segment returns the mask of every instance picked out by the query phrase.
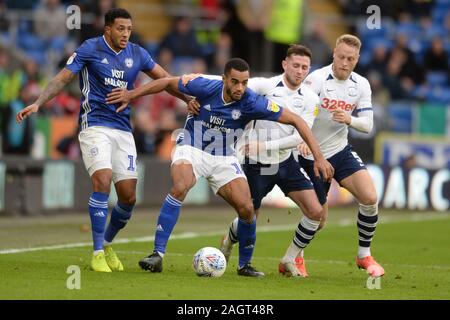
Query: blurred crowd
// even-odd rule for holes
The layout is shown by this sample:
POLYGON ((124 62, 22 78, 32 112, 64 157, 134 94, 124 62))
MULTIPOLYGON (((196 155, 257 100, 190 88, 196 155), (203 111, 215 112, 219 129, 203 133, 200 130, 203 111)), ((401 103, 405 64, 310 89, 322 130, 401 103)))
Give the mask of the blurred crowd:
MULTIPOLYGON (((253 75, 271 75, 282 72, 281 61, 289 44, 299 42, 311 48, 313 53, 312 70, 332 62, 332 43, 327 42, 327 26, 323 20, 308 21, 310 28, 304 28, 308 16, 305 12, 307 0, 170 0, 163 5, 182 5, 195 9, 193 15, 175 15, 171 17, 172 27, 158 42, 144 40, 136 31, 130 40, 147 49, 160 65, 174 75, 193 72, 200 73, 221 74, 225 62, 232 57, 241 57, 249 62, 253 75)), ((376 116, 383 120, 385 108, 394 101, 422 101, 450 105, 450 71, 449 62, 450 40, 450 0, 408 0, 392 1, 336 0, 341 10, 342 20, 350 21, 349 30, 361 38, 363 45, 357 71, 368 78, 372 87, 376 116), (381 29, 369 30, 366 25, 366 7, 374 3, 380 6, 382 14, 381 29)), ((17 111, 35 100, 43 87, 54 74, 65 65, 67 59, 83 40, 103 34, 104 13, 118 4, 114 0, 76 1, 50 0, 0 0, 0 110, 3 154, 29 154, 34 130, 33 118, 28 119, 25 126, 16 125, 14 117, 17 111), (83 17, 80 31, 66 29, 67 6, 74 4, 80 6, 83 17)), ((171 136, 174 129, 182 127, 187 112, 183 102, 165 93, 144 97, 133 103, 133 124, 138 153, 156 155, 168 159, 173 142, 171 136)), ((54 117, 78 114, 80 94, 77 80, 40 110, 42 115, 54 117)), ((58 143, 58 151, 74 159, 80 155, 72 150, 70 142, 75 141, 77 132, 58 143)), ((136 86, 150 80, 143 75, 136 86)), ((381 128, 387 122, 379 121, 381 128)))

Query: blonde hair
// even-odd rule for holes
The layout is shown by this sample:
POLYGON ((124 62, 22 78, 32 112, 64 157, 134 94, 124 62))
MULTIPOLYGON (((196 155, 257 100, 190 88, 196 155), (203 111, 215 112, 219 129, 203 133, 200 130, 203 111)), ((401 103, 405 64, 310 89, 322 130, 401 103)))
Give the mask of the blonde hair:
POLYGON ((360 49, 362 44, 359 38, 353 35, 349 34, 343 34, 345 35, 341 35, 336 41, 336 48, 340 43, 344 43, 348 45, 357 48, 359 51, 360 49))

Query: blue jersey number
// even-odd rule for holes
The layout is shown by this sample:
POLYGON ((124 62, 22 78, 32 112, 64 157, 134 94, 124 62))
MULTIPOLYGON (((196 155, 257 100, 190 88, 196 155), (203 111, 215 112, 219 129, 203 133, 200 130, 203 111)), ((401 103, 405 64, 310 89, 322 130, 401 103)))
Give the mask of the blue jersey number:
POLYGON ((130 161, 129 167, 126 169, 129 171, 135 171, 134 162, 134 156, 132 155, 128 155, 128 157, 130 161))
POLYGON ((237 163, 233 163, 231 164, 236 170, 236 174, 243 174, 240 167, 237 163))

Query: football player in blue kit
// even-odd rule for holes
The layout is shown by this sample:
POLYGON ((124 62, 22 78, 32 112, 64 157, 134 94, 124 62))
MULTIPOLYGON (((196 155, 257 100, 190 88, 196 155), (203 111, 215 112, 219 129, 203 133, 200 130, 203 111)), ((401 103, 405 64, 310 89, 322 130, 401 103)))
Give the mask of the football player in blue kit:
MULTIPOLYGON (((66 65, 50 82, 36 101, 19 112, 16 117, 18 122, 38 110, 56 95, 80 73, 79 83, 82 94, 79 118, 80 132, 79 137, 83 160, 92 182, 93 190, 88 205, 91 222, 94 251, 90 266, 94 271, 107 272, 123 270, 123 265, 112 249, 111 244, 120 229, 124 228, 131 216, 136 199, 136 184, 137 180, 136 161, 137 154, 130 123, 130 108, 126 107, 121 113, 116 112, 117 105, 106 103, 106 96, 115 88, 125 88, 132 89, 140 70, 154 79, 170 76, 167 72, 155 62, 145 49, 128 41, 132 31, 132 20, 130 15, 125 9, 113 8, 105 14, 104 35, 89 39, 82 43, 68 60, 66 65), (112 180, 118 196, 118 201, 112 210, 110 222, 105 232, 108 213, 108 201, 111 185, 112 180)), ((188 98, 178 92, 167 90, 188 103, 188 98)))
POLYGON ((191 79, 177 77, 156 80, 134 90, 116 89, 108 96, 108 103, 122 103, 123 107, 131 100, 146 94, 152 94, 168 88, 196 97, 202 107, 199 115, 188 115, 184 128, 178 136, 177 144, 172 157, 171 173, 172 179, 172 189, 165 199, 160 211, 156 228, 154 249, 152 254, 140 260, 139 265, 144 269, 153 272, 162 272, 162 263, 169 237, 178 219, 182 202, 199 177, 206 178, 214 192, 220 196, 235 209, 239 217, 238 224, 239 260, 237 274, 243 276, 260 277, 265 275, 250 265, 256 239, 256 222, 252 200, 248 184, 235 153, 234 144, 242 134, 245 127, 251 120, 262 119, 293 125, 310 148, 313 155, 316 175, 322 174, 324 179, 329 180, 334 175, 331 165, 324 159, 306 122, 295 114, 247 88, 249 76, 249 65, 243 60, 235 57, 226 63, 222 80, 213 80, 202 77, 191 79))

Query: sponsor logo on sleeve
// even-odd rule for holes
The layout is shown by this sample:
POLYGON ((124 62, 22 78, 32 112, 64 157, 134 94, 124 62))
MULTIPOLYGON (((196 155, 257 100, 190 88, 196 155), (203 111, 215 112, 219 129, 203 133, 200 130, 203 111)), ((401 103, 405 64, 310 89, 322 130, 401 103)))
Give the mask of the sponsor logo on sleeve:
POLYGON ((275 112, 275 113, 280 111, 280 108, 276 103, 272 102, 269 101, 267 108, 267 110, 274 112, 275 112))
POLYGON ((66 64, 68 65, 72 64, 72 63, 74 60, 77 54, 75 53, 73 53, 69 59, 68 59, 66 64))

